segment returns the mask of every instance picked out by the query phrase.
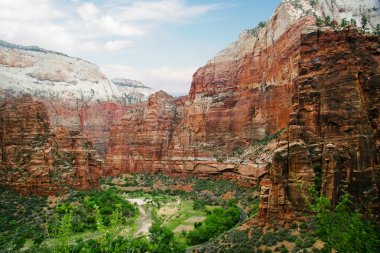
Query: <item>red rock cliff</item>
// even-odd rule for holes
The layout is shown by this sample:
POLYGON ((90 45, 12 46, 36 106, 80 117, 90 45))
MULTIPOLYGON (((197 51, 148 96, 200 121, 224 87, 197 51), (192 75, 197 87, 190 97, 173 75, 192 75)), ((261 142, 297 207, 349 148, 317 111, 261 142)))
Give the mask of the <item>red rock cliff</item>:
POLYGON ((107 158, 108 167, 114 174, 120 171, 162 171, 170 174, 177 173, 195 173, 200 175, 219 174, 223 173, 248 176, 257 179, 268 165, 267 161, 263 162, 241 157, 241 149, 256 141, 287 127, 291 110, 290 104, 293 93, 294 81, 297 76, 300 47, 300 35, 304 25, 313 23, 314 19, 308 17, 294 24, 279 38, 275 44, 265 47, 266 42, 248 34, 242 34, 251 40, 252 48, 236 58, 228 56, 210 62, 195 73, 189 96, 180 100, 176 104, 172 98, 164 101, 166 107, 170 107, 170 115, 153 114, 157 117, 141 117, 151 110, 158 111, 163 105, 152 98, 144 111, 124 119, 122 123, 115 125, 111 131, 110 143, 107 158), (163 138, 163 143, 158 142, 154 144, 151 140, 162 140, 157 138, 162 135, 152 131, 144 125, 151 125, 166 133, 167 138, 163 138), (159 155, 152 156, 150 149, 155 145, 159 155), (126 154, 135 153, 132 163, 131 155, 122 156, 123 150, 128 150, 126 154), (133 134, 138 131, 139 135, 133 134))
POLYGON ((237 59, 223 56, 223 60, 216 58, 195 73, 189 96, 176 101, 162 93, 155 94, 144 108, 140 108, 112 127, 109 149, 107 155, 107 173, 116 174, 123 172, 162 172, 170 174, 196 175, 200 176, 223 175, 248 178, 255 182, 261 182, 260 217, 265 220, 274 217, 283 217, 296 211, 305 211, 306 188, 313 183, 335 203, 345 191, 351 194, 366 208, 378 213, 379 153, 379 36, 366 36, 355 30, 336 31, 304 26, 315 21, 308 17, 295 23, 272 44, 266 47, 254 40, 252 51, 246 51, 237 59), (278 144, 268 138, 283 129, 278 144))
POLYGON ((50 194, 70 188, 79 188, 84 189, 98 186, 98 181, 102 174, 102 162, 93 148, 91 142, 86 139, 77 131, 68 131, 63 126, 52 129, 46 107, 42 102, 34 101, 30 95, 25 95, 21 97, 8 97, 1 105, 0 111, 1 119, 0 142, 0 180, 2 184, 10 186, 19 191, 25 193, 32 192, 40 194, 50 194))
POLYGON ((305 197, 309 185, 313 184, 335 204, 343 194, 348 193, 354 198, 357 205, 378 217, 379 213, 380 153, 379 115, 380 103, 380 49, 378 36, 364 36, 355 30, 346 30, 339 32, 331 30, 320 30, 303 34, 301 38, 301 49, 299 65, 299 72, 292 101, 293 112, 287 133, 279 144, 275 152, 269 178, 262 181, 262 194, 260 206, 260 216, 264 219, 280 216, 291 211, 301 211, 305 209, 305 197))

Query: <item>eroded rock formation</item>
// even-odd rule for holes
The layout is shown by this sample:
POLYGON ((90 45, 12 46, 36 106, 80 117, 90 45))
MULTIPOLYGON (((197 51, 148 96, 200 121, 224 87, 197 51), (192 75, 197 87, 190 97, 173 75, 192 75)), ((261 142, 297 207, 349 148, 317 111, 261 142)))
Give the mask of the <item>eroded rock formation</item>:
POLYGON ((76 188, 85 189, 98 186, 98 181, 102 174, 102 162, 92 144, 77 131, 70 131, 62 127, 57 127, 52 130, 46 106, 42 102, 34 101, 30 95, 26 95, 16 98, 9 98, 3 101, 0 110, 1 121, 0 142, 1 159, 0 180, 3 185, 8 185, 21 192, 27 193, 31 192, 41 194, 50 194, 70 188, 76 188))
MULTIPOLYGON (((1 160, 1 181, 20 190, 50 193, 65 187, 87 188, 94 186, 102 175, 118 175, 122 173, 161 172, 172 175, 201 176, 221 176, 246 179, 261 186, 260 217, 264 221, 277 217, 285 219, 306 209, 307 187, 313 184, 335 203, 344 192, 350 193, 361 206, 377 215, 379 211, 379 113, 380 53, 378 36, 364 34, 363 30, 339 27, 336 20, 349 16, 358 21, 362 15, 368 15, 370 30, 380 18, 376 10, 378 2, 371 0, 363 1, 364 6, 376 6, 365 12, 352 1, 335 1, 321 0, 313 7, 310 1, 284 1, 265 26, 243 32, 237 41, 222 51, 194 74, 189 95, 176 99, 161 91, 156 93, 140 106, 128 106, 118 100, 108 101, 94 101, 99 91, 88 91, 85 95, 69 99, 58 96, 45 98, 40 96, 38 102, 27 96, 7 101, 2 105, 1 160), (332 17, 336 29, 315 27, 315 17, 332 17), (104 167, 96 155, 106 158, 104 167), (84 136, 89 137, 94 143, 95 150, 84 136)), ((28 68, 36 64, 34 52, 21 63, 19 57, 9 58, 8 48, 0 60, 13 67, 28 68)), ((48 77, 33 71, 38 82, 63 81, 60 71, 48 77)), ((109 84, 101 75, 101 80, 109 84)))
POLYGON ((330 30, 321 30, 303 34, 301 38, 301 50, 299 66, 299 76, 296 83, 294 96, 292 100, 293 111, 288 131, 279 144, 274 156, 270 172, 270 178, 262 182, 262 197, 260 207, 260 217, 268 219, 283 215, 290 211, 303 211, 305 207, 305 198, 308 194, 307 189, 312 183, 335 204, 343 194, 348 193, 353 197, 356 204, 375 215, 379 216, 379 190, 380 168, 379 161, 380 155, 379 150, 380 136, 379 132, 380 80, 380 48, 378 36, 364 36, 355 30, 349 29, 341 32, 330 30))
POLYGON ((347 192, 365 209, 377 214, 379 199, 379 129, 378 109, 379 105, 379 37, 372 35, 365 35, 355 29, 350 28, 336 31, 330 28, 304 27, 305 23, 313 23, 314 19, 306 17, 293 25, 270 47, 254 47, 254 52, 247 52, 238 60, 223 56, 223 60, 214 59, 195 73, 189 96, 176 101, 161 92, 153 95, 144 108, 139 108, 112 127, 106 166, 110 175, 125 172, 162 172, 170 174, 205 176, 218 175, 247 178, 254 182, 260 182, 261 188, 260 217, 266 221, 274 217, 287 218, 292 214, 306 210, 307 187, 313 184, 335 204, 341 195, 347 192), (271 137, 276 134, 280 136, 277 140, 271 137))

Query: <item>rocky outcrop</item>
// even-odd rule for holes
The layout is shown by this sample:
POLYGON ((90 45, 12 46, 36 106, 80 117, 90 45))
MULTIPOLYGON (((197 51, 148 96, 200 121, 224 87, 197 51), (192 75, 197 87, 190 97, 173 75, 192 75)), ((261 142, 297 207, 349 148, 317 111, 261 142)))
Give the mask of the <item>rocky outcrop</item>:
POLYGON ((130 110, 122 119, 120 123, 113 126, 111 130, 107 158, 107 165, 108 169, 107 174, 117 175, 122 173, 131 172, 138 172, 159 171, 160 163, 166 159, 169 145, 175 128, 176 118, 176 107, 174 98, 162 91, 160 91, 149 97, 145 107, 136 107, 130 110))
MULTIPOLYGON (((354 20, 366 13, 355 9, 351 2, 332 4, 328 1, 321 1, 312 8, 310 1, 299 1, 302 7, 297 7, 294 1, 284 1, 265 27, 243 32, 238 41, 222 51, 194 74, 189 96, 174 101, 170 98, 161 100, 153 99, 143 108, 138 109, 134 115, 130 115, 112 127, 110 144, 107 156, 107 173, 115 175, 124 172, 163 172, 169 174, 205 176, 221 175, 248 179, 261 184, 260 218, 267 221, 276 216, 285 219, 297 212, 306 210, 307 187, 313 184, 335 203, 344 192, 352 194, 365 209, 378 212, 378 117, 378 57, 379 53, 378 36, 366 35, 353 28, 316 28, 314 14, 320 17, 330 15, 333 19, 345 17, 338 11, 344 7, 354 20), (161 108, 172 108, 164 114, 161 108)), ((370 15, 374 21, 379 18, 375 15, 370 15)), ((366 4, 377 4, 367 0, 366 4)))
POLYGON ((8 98, 1 104, 0 113, 1 118, 0 147, 1 154, 0 159, 0 180, 1 184, 11 186, 18 191, 26 193, 50 194, 70 188, 76 188, 85 189, 98 186, 98 181, 102 174, 102 169, 103 163, 97 154, 91 143, 78 132, 68 130, 63 127, 52 128, 50 122, 46 106, 42 102, 34 101, 30 95, 23 95, 25 96, 14 98, 8 98))
POLYGON ((119 119, 128 109, 130 105, 146 100, 149 94, 153 93, 152 89, 141 85, 133 87, 125 85, 133 85, 133 81, 122 79, 115 83, 107 79, 95 64, 59 53, 32 46, 22 46, 0 41, 0 92, 13 96, 25 94, 31 94, 33 98, 44 103, 47 108, 52 127, 62 126, 73 131, 80 131, 93 142, 101 157, 105 158, 108 141, 109 127, 114 121, 119 119))
POLYGON ((360 207, 376 216, 380 213, 379 206, 380 152, 379 115, 380 99, 380 48, 378 36, 364 36, 355 30, 349 29, 341 32, 326 29, 304 33, 301 38, 301 50, 299 66, 299 76, 296 83, 295 94, 292 100, 293 113, 287 133, 279 144, 274 156, 270 172, 270 178, 262 182, 262 196, 260 206, 260 217, 269 220, 274 217, 282 216, 290 211, 301 211, 305 209, 305 199, 307 195, 307 188, 312 184, 335 204, 343 194, 348 193, 354 198, 354 202, 360 207))
POLYGON ((258 161, 251 161, 248 153, 241 157, 244 148, 269 135, 274 134, 287 127, 291 110, 290 106, 293 93, 293 80, 297 78, 301 30, 305 24, 312 24, 315 19, 307 17, 293 25, 274 45, 267 47, 257 38, 252 51, 247 52, 239 58, 234 57, 215 60, 198 70, 194 75, 189 96, 180 99, 176 102, 172 100, 163 100, 164 104, 156 104, 153 98, 148 101, 147 106, 143 111, 123 119, 123 123, 117 125, 111 132, 111 139, 106 162, 111 166, 110 170, 121 171, 135 171, 136 158, 142 171, 163 171, 170 174, 177 173, 193 173, 206 176, 225 173, 233 175, 243 175, 257 179, 268 165, 269 158, 258 161), (144 118, 142 127, 135 122, 141 122, 141 116, 154 107, 156 112, 162 107, 171 107, 170 115, 154 114, 159 118, 153 120, 163 122, 159 125, 172 128, 164 129, 169 138, 157 139, 157 132, 152 132, 145 125, 158 125, 154 122, 146 122, 152 118, 144 118), (151 144, 152 139, 165 142, 160 144, 160 155, 154 156, 150 155, 151 144), (132 166, 130 156, 122 156, 120 152, 124 149, 136 154, 132 166), (144 132, 144 137, 135 134, 132 129, 144 132), (129 132, 135 137, 130 139, 129 132), (124 136, 120 136, 119 132, 124 132, 124 136))

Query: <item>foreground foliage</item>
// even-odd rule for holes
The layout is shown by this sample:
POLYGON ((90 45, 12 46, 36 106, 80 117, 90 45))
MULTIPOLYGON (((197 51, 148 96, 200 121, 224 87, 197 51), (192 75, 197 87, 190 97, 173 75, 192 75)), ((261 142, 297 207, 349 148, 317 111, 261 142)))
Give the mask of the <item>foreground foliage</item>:
POLYGON ((7 190, 3 187, 0 187, 1 194, 0 195, 0 252, 10 252, 17 251, 23 247, 27 239, 40 240, 43 238, 43 228, 42 226, 44 217, 40 214, 44 212, 43 209, 46 205, 46 198, 34 196, 23 196, 12 191, 7 190))
POLYGON ((321 239, 325 242, 325 251, 330 253, 333 249, 339 252, 380 252, 380 230, 375 227, 370 221, 363 219, 361 214, 351 208, 350 196, 348 195, 343 196, 341 200, 335 208, 333 208, 330 201, 324 196, 315 196, 315 203, 310 205, 311 209, 316 213, 315 218, 317 226, 317 233, 321 239))
POLYGON ((149 231, 149 238, 143 237, 134 238, 132 235, 128 234, 123 235, 121 230, 122 226, 122 213, 119 208, 111 214, 109 226, 105 226, 103 217, 98 208, 96 207, 97 236, 92 239, 88 240, 79 239, 74 241, 72 236, 73 232, 71 224, 70 225, 72 217, 70 213, 65 214, 59 222, 60 225, 55 236, 55 240, 50 241, 50 243, 33 247, 27 251, 31 253, 44 252, 84 253, 145 253, 149 252, 162 253, 178 253, 185 252, 185 245, 182 244, 176 241, 172 232, 162 226, 158 223, 154 224, 149 231))

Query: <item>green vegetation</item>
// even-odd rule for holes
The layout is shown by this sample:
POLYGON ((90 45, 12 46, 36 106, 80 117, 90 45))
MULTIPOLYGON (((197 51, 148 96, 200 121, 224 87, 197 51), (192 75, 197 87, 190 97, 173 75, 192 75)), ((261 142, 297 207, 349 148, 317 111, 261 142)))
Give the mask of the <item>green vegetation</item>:
MULTIPOLYGON (((57 205, 56 210, 56 215, 55 220, 59 220, 64 216, 70 213, 72 217, 71 221, 73 229, 73 232, 83 232, 87 230, 95 230, 97 225, 96 216, 98 211, 104 219, 104 223, 107 227, 110 223, 110 219, 115 209, 119 210, 124 218, 129 218, 137 215, 137 210, 134 206, 124 199, 113 190, 108 188, 107 190, 101 191, 74 192, 68 199, 57 205)), ((51 221, 52 228, 57 225, 55 221, 51 221)), ((126 224, 126 219, 123 219, 123 224, 126 224)))
POLYGON ((380 252, 380 231, 372 224, 369 221, 363 220, 361 215, 350 207, 351 204, 349 195, 344 195, 339 203, 334 209, 329 200, 323 196, 317 196, 315 190, 311 190, 315 200, 315 202, 309 206, 316 213, 315 218, 317 226, 317 233, 325 243, 325 247, 324 248, 326 252, 331 252, 333 249, 339 252, 380 252))
POLYGON ((241 214, 240 210, 235 205, 226 209, 220 208, 213 209, 207 216, 205 221, 202 223, 195 223, 195 230, 189 232, 186 237, 189 245, 195 245, 203 243, 216 236, 221 234, 226 231, 230 229, 239 222, 241 214))
POLYGON ((165 253, 178 253, 185 252, 185 245, 177 241, 171 231, 157 223, 154 224, 149 231, 149 238, 141 237, 134 238, 129 235, 122 235, 121 232, 123 218, 122 217, 120 209, 116 209, 112 214, 110 218, 110 222, 109 226, 105 226, 103 216, 96 206, 96 213, 97 235, 93 239, 85 240, 81 238, 75 241, 72 239, 73 232, 71 224, 71 213, 65 214, 59 222, 59 227, 55 236, 56 240, 52 240, 47 244, 34 246, 27 251, 30 252, 63 252, 67 253, 71 252, 108 253, 120 253, 131 252, 144 253, 148 252, 165 253))
POLYGON ((203 244, 199 246, 197 252, 208 253, 231 253, 262 252, 302 252, 321 252, 313 246, 318 236, 315 233, 315 224, 313 220, 309 218, 305 223, 293 223, 289 228, 285 228, 284 224, 277 224, 273 221, 273 226, 265 231, 260 227, 254 225, 248 228, 245 225, 245 229, 237 228, 233 228, 215 239, 203 244))
MULTIPOLYGON (((270 226, 263 228, 254 223, 245 223, 242 227, 236 226, 247 213, 249 218, 257 215, 259 202, 257 188, 252 189, 241 187, 242 183, 231 180, 186 178, 173 178, 162 175, 140 174, 142 175, 130 175, 126 178, 108 178, 103 180, 103 191, 73 191, 61 196, 47 198, 20 195, 2 188, 0 195, 0 246, 0 252, 24 252, 28 253, 43 252, 87 252, 92 253, 115 252, 185 252, 186 247, 193 246, 189 251, 200 252, 221 252, 226 253, 245 252, 330 252, 334 250, 341 252, 379 252, 380 232, 376 227, 351 208, 349 197, 345 196, 335 209, 325 197, 317 195, 315 188, 311 193, 312 198, 308 198, 311 209, 314 214, 290 224, 272 222, 270 226), (137 208, 126 200, 133 198, 144 200, 145 204, 141 207, 150 215, 152 227, 142 235, 135 234, 140 226, 137 222, 138 216, 137 208), (127 185, 134 191, 125 191, 127 185)), ((315 185, 318 185, 321 174, 321 165, 316 161, 313 166, 316 177, 315 185)))
POLYGON ((187 220, 192 217, 204 217, 206 214, 204 210, 202 210, 194 208, 194 202, 190 200, 184 200, 186 201, 181 201, 179 205, 177 206, 178 210, 173 217, 168 218, 163 224, 167 228, 171 231, 172 231, 176 228, 181 225, 185 225, 187 220))
POLYGON ((17 252, 25 243, 28 239, 40 241, 43 237, 42 230, 43 218, 40 214, 44 212, 43 209, 46 204, 46 198, 35 196, 22 196, 12 191, 6 190, 6 188, 0 187, 0 242, 0 252, 17 252))
POLYGON ((261 29, 265 27, 267 24, 268 23, 264 21, 260 21, 257 26, 251 29, 247 30, 248 33, 254 35, 254 36, 258 36, 261 29))
POLYGON ((357 25, 357 23, 355 19, 351 18, 350 22, 350 26, 351 25, 356 27, 357 25))
POLYGON ((349 24, 349 23, 346 18, 343 18, 341 21, 341 26, 344 27, 348 26, 349 24))
POLYGON ((325 26, 330 26, 331 24, 331 17, 330 16, 326 16, 324 22, 325 26))
POLYGON ((364 29, 365 30, 368 23, 368 19, 367 18, 365 15, 362 15, 361 20, 362 29, 364 29))
POLYGON ((318 2, 320 0, 310 0, 310 4, 314 7, 318 2))
POLYGON ((317 16, 316 17, 316 26, 321 27, 323 26, 323 19, 321 17, 317 16))

